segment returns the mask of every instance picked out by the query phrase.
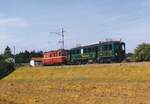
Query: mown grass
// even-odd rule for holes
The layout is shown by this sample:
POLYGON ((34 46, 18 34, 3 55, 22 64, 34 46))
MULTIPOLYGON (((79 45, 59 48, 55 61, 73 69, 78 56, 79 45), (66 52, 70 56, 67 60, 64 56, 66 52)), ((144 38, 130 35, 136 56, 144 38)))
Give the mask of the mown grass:
POLYGON ((28 67, 21 67, 12 74, 0 81, 1 84, 0 89, 0 103, 4 103, 4 101, 9 104, 10 102, 16 104, 69 104, 149 104, 150 102, 150 63, 133 63, 129 64, 124 63, 120 64, 114 64, 92 65, 70 66, 62 66, 40 67, 34 67, 36 68, 28 67))
POLYGON ((149 82, 150 80, 150 64, 145 64, 140 63, 142 64, 123 64, 99 65, 91 65, 83 66, 85 65, 79 66, 64 66, 40 67, 34 67, 36 68, 28 67, 22 67, 20 68, 14 73, 8 77, 7 77, 3 80, 29 81, 33 81, 42 80, 40 81, 47 80, 64 80, 68 81, 85 80, 89 81, 108 82, 146 82, 144 81, 149 82))

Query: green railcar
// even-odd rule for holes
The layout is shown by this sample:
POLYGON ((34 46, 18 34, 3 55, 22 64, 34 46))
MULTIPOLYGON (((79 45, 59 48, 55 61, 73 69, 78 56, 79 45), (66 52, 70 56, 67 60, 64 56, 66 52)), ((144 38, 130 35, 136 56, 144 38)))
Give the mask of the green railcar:
POLYGON ((124 42, 116 41, 108 41, 106 42, 101 42, 98 44, 96 44, 85 46, 74 48, 70 50, 70 62, 73 63, 77 64, 88 63, 93 63, 97 62, 101 63, 112 62, 120 62, 124 60, 125 58, 125 44, 124 42))
POLYGON ((86 46, 74 48, 70 50, 70 59, 71 63, 77 63, 75 64, 86 63, 91 63, 96 62, 97 55, 98 47, 99 44, 96 44, 92 45, 86 46))
POLYGON ((110 62, 120 62, 124 60, 125 58, 125 54, 126 56, 125 51, 125 44, 124 42, 116 41, 111 41, 107 42, 100 42, 99 46, 98 47, 98 56, 97 54, 98 58, 97 56, 97 61, 101 63, 110 62))

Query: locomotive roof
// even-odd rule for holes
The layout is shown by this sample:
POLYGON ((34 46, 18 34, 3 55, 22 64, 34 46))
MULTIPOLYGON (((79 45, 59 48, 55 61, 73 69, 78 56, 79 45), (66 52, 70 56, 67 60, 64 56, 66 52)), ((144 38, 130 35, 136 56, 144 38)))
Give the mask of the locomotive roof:
POLYGON ((96 47, 100 45, 101 44, 106 44, 119 43, 125 43, 121 41, 103 41, 105 42, 100 41, 99 43, 95 44, 94 44, 83 46, 73 48, 70 50, 76 49, 85 48, 96 47))
POLYGON ((53 53, 63 51, 68 51, 64 49, 60 49, 58 50, 53 50, 45 52, 43 53, 49 53, 49 52, 53 53))

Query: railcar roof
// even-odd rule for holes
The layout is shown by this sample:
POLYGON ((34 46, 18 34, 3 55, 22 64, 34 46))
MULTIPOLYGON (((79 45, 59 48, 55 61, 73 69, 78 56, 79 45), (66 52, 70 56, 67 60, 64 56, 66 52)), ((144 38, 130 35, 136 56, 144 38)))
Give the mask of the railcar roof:
POLYGON ((77 47, 71 49, 71 50, 75 49, 79 49, 84 47, 85 48, 95 47, 99 45, 100 44, 91 44, 93 45, 89 45, 77 47))
POLYGON ((119 43, 125 43, 121 41, 103 41, 105 42, 101 41, 99 43, 95 44, 87 45, 73 48, 71 50, 84 48, 87 48, 99 46, 101 44, 106 44, 119 43))

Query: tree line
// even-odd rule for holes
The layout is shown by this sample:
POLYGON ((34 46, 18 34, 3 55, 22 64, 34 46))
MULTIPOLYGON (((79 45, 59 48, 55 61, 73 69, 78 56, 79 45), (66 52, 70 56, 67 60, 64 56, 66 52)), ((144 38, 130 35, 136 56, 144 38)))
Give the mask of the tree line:
POLYGON ((13 55, 13 54, 10 47, 8 46, 7 46, 4 51, 4 53, 0 55, 0 59, 3 60, 1 59, 5 60, 9 58, 15 59, 15 63, 29 63, 32 57, 42 57, 43 55, 43 51, 32 51, 30 52, 26 50, 22 52, 18 53, 15 55, 13 55))
POLYGON ((29 63, 32 57, 43 57, 43 51, 32 51, 30 52, 26 50, 23 52, 21 52, 15 55, 15 59, 16 63, 29 63))

